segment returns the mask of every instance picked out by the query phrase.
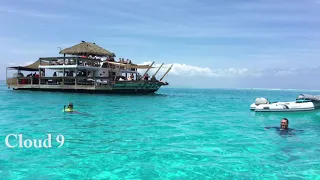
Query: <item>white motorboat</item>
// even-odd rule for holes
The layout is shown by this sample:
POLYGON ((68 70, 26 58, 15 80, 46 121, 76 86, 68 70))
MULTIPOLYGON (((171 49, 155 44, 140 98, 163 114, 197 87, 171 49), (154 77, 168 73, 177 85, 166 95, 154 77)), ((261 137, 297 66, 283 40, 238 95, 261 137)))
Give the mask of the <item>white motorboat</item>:
POLYGON ((282 102, 274 102, 270 103, 266 98, 257 98, 255 102, 256 103, 251 104, 250 109, 255 111, 258 112, 281 112, 304 111, 308 111, 318 109, 320 108, 320 97, 319 95, 315 96, 307 94, 300 94, 296 99, 296 101, 282 102))

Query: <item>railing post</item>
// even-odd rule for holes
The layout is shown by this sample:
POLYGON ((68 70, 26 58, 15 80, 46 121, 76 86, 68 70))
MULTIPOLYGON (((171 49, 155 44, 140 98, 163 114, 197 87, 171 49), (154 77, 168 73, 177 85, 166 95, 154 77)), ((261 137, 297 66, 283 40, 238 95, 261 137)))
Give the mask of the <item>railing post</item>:
POLYGON ((63 68, 63 75, 61 83, 61 85, 64 85, 65 75, 65 68, 63 68))

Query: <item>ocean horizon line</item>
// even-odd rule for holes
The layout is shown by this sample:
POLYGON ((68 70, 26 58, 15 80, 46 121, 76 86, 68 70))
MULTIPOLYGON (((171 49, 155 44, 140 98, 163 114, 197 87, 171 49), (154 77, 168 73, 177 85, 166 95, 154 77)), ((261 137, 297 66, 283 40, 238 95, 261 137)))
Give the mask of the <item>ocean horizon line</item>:
POLYGON ((217 89, 234 90, 262 90, 277 91, 281 91, 285 90, 286 91, 320 91, 320 89, 302 89, 286 88, 244 88, 228 87, 195 87, 179 86, 173 86, 169 87, 162 87, 165 88, 173 88, 190 89, 217 89))

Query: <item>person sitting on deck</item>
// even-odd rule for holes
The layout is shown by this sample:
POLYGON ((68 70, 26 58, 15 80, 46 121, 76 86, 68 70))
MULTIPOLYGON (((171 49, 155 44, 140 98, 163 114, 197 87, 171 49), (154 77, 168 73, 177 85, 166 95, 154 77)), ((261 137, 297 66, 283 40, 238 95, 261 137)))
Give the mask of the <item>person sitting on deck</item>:
POLYGON ((132 72, 128 79, 129 80, 134 80, 134 76, 132 72))
POLYGON ((157 81, 155 77, 155 75, 152 75, 151 81, 157 81))
POLYGON ((144 79, 144 80, 148 80, 149 79, 149 75, 147 74, 145 74, 144 79))
POLYGON ((119 81, 124 81, 125 79, 121 76, 119 79, 119 81))
POLYGON ((141 80, 142 77, 141 77, 140 73, 137 73, 136 81, 137 80, 141 80))

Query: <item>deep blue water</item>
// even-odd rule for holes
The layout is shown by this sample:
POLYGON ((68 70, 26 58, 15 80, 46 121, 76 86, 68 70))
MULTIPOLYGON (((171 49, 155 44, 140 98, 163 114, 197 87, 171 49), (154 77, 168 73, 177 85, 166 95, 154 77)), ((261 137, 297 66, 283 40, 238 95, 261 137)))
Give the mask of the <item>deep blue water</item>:
MULTIPOLYGON (((8 90, 2 81, 0 87, 0 179, 181 179, 319 179, 320 169, 320 113, 315 112, 303 113, 264 113, 257 114, 249 110, 250 104, 254 102, 256 97, 266 97, 273 101, 279 100, 284 101, 294 100, 299 93, 320 94, 320 91, 257 90, 191 89, 162 88, 154 95, 103 95, 60 93, 19 91, 8 90), (52 135, 52 148, 8 148, 5 143, 5 137, 10 134, 22 134, 24 139, 46 139, 48 133, 52 135), (288 117, 291 128, 304 130, 290 135, 281 135, 274 130, 265 130, 264 126, 278 126, 282 117, 288 117), (62 112, 63 106, 72 101, 76 110, 82 114, 68 114, 62 112), (63 146, 59 148, 55 137, 60 134, 65 138, 63 146)), ((15 145, 20 142, 11 137, 10 144, 15 145)))

